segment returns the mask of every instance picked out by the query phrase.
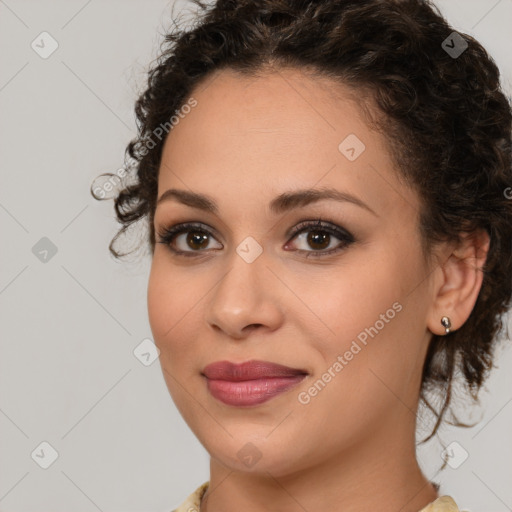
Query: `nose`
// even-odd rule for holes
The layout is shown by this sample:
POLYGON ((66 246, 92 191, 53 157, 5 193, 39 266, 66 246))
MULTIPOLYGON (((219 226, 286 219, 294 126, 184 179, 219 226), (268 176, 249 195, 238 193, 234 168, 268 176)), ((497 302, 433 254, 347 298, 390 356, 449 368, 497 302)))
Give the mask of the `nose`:
POLYGON ((234 339, 243 339, 256 329, 272 331, 278 328, 283 318, 281 296, 278 291, 283 287, 268 266, 268 262, 262 253, 255 261, 248 263, 235 252, 230 260, 230 266, 210 295, 206 313, 206 321, 212 329, 222 332, 227 336, 234 339))

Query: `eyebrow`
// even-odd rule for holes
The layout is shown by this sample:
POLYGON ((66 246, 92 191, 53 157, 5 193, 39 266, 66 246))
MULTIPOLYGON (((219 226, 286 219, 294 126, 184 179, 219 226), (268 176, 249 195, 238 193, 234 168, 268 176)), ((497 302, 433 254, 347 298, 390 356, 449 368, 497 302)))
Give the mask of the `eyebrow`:
MULTIPOLYGON (((301 189, 290 192, 285 192, 275 197, 269 204, 269 208, 270 212, 276 215, 322 200, 329 199, 344 202, 352 203, 368 211, 378 217, 375 211, 360 199, 349 193, 332 188, 322 188, 320 189, 301 189)), ((219 211, 218 205, 212 197, 206 195, 184 190, 174 189, 169 189, 163 193, 157 201, 157 205, 166 201, 175 200, 187 206, 217 215, 219 211)))

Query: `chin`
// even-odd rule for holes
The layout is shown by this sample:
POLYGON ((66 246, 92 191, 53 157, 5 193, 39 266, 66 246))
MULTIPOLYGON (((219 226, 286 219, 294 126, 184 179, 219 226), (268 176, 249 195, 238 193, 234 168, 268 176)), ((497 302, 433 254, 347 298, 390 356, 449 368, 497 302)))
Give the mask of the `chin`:
MULTIPOLYGON (((271 475, 277 477, 286 476, 298 470, 301 465, 298 459, 297 442, 301 437, 298 432, 296 438, 292 438, 288 435, 289 444, 285 443, 283 438, 275 432, 268 436, 269 430, 265 428, 265 433, 256 435, 250 428, 241 429, 236 433, 228 428, 233 437, 228 434, 211 439, 211 431, 201 438, 196 432, 197 436, 212 458, 227 468, 233 471, 255 474, 260 473, 265 476, 271 475)), ((309 459, 303 453, 303 459, 309 459)))

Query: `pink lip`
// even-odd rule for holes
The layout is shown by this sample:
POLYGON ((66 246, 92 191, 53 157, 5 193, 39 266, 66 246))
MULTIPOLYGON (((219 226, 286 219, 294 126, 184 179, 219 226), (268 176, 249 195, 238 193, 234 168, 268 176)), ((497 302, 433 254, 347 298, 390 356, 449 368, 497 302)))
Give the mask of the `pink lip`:
POLYGON ((255 405, 265 402, 296 385, 305 378, 307 374, 306 370, 288 367, 264 361, 253 360, 242 364, 237 364, 226 361, 213 363, 205 367, 202 374, 206 377, 208 390, 216 398, 226 404, 237 406, 248 406, 255 405))

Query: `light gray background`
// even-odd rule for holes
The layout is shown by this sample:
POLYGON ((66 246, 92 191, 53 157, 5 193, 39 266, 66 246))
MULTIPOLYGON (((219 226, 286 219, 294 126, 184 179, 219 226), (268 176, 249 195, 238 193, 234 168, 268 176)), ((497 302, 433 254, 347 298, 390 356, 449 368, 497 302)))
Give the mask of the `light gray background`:
MULTIPOLYGON (((144 86, 146 66, 156 56, 162 33, 169 24, 172 4, 161 0, 43 1, 0 0, 0 37, 2 48, 0 72, 0 155, 1 161, 0 216, 2 239, 2 263, 0 270, 1 343, 0 374, 0 512, 170 511, 209 476, 208 454, 188 429, 169 397, 158 361, 146 367, 132 354, 136 346, 151 334, 147 318, 146 291, 150 260, 147 255, 132 263, 118 263, 111 258, 106 247, 117 229, 111 201, 97 202, 88 194, 91 181, 102 172, 113 172, 122 165, 125 146, 135 133, 133 105, 137 92, 144 86), (42 31, 48 31, 60 46, 48 59, 42 59, 30 46, 42 31), (45 440, 60 454, 48 469, 42 469, 30 455, 45 440), (50 238, 58 252, 44 264, 31 251, 42 237, 50 238)), ((471 430, 443 428, 438 439, 418 449, 427 476, 442 482, 442 490, 452 495, 461 507, 472 511, 499 512, 512 510, 512 386, 512 353, 509 342, 499 352, 499 367, 492 375, 473 417, 483 419, 471 430), (460 466, 439 472, 442 447, 455 441, 470 455, 460 466)), ((511 32, 512 0, 444 0, 437 3, 455 27, 478 38, 499 63, 507 91, 512 90, 511 32)), ((461 460, 457 445, 453 461, 461 460)))

